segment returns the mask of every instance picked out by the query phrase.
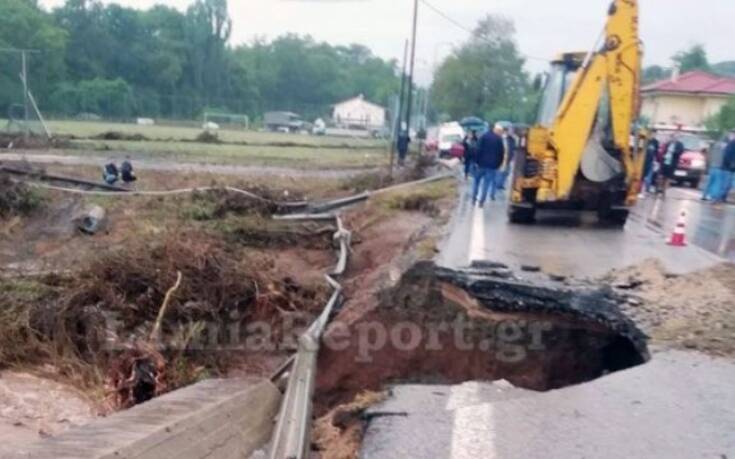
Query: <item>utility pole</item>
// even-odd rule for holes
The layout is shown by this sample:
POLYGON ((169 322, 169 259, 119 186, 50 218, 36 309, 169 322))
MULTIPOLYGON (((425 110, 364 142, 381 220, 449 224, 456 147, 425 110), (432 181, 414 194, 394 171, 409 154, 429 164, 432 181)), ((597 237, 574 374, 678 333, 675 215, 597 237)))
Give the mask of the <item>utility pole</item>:
POLYGON ((407 107, 406 124, 408 132, 410 133, 411 123, 411 116, 413 100, 413 85, 415 62, 416 39, 417 31, 418 4, 418 0, 414 0, 413 24, 412 33, 411 49, 410 70, 408 80, 408 96, 407 107))
POLYGON ((41 51, 34 49, 0 48, 0 52, 17 53, 21 55, 21 70, 20 77, 23 88, 23 102, 24 112, 25 132, 26 138, 29 134, 28 123, 30 115, 30 103, 28 83, 28 54, 33 53, 38 53, 41 51))
POLYGON ((27 71, 27 57, 26 50, 21 50, 22 70, 21 77, 23 85, 24 111, 24 119, 27 127, 29 119, 29 107, 28 94, 27 71))
POLYGON ((404 51, 401 75, 401 87, 399 97, 397 113, 394 116, 394 127, 391 138, 390 161, 390 176, 392 177, 394 168, 395 158, 396 142, 402 128, 404 92, 406 83, 406 71, 408 48, 408 40, 406 40, 404 46, 404 51))

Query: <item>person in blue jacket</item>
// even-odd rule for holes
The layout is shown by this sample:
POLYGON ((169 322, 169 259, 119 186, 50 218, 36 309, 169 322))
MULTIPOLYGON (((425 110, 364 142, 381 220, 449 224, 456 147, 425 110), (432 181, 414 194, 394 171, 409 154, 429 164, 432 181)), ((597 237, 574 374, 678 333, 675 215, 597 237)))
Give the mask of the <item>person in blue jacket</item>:
POLYGON ((489 190, 491 199, 495 200, 497 185, 496 176, 499 168, 503 165, 505 153, 505 149, 502 137, 503 127, 496 124, 494 131, 488 131, 480 137, 476 155, 476 167, 474 172, 473 195, 473 205, 484 206, 489 190))

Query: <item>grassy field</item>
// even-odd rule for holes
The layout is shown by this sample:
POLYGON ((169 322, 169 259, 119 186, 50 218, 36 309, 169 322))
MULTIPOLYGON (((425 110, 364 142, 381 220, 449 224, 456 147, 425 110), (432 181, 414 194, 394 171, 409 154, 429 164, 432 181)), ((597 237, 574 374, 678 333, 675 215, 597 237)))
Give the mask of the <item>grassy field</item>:
MULTIPOLYGON (((347 169, 387 166, 389 160, 386 143, 380 140, 345 137, 321 136, 224 129, 218 132, 219 142, 211 143, 196 141, 202 130, 196 127, 154 125, 148 126, 120 123, 85 121, 49 121, 48 125, 53 134, 75 136, 65 146, 54 149, 53 153, 77 156, 103 157, 120 160, 127 155, 135 159, 165 162, 174 161, 253 166, 266 166, 302 169, 347 169), (121 133, 124 140, 111 140, 95 138, 110 132, 121 133), (139 134, 143 139, 124 139, 139 134)), ((0 130, 4 125, 3 120, 0 120, 0 130)))
MULTIPOLYGON (((151 140, 164 140, 187 141, 195 140, 203 130, 197 127, 173 126, 164 126, 160 125, 146 126, 123 123, 80 121, 48 121, 48 125, 52 133, 62 135, 72 135, 79 138, 91 138, 107 132, 117 132, 128 135, 140 134, 151 140)), ((260 145, 285 144, 293 144, 308 145, 318 147, 342 147, 379 148, 385 146, 385 141, 348 137, 318 136, 299 134, 276 133, 247 130, 221 129, 218 133, 221 142, 256 144, 260 145)))
POLYGON ((111 157, 128 155, 138 159, 163 160, 177 160, 181 161, 262 166, 271 166, 314 169, 323 168, 358 168, 383 166, 388 164, 388 153, 381 149, 286 147, 278 147, 254 145, 214 144, 187 142, 110 141, 83 140, 74 142, 74 149, 65 150, 65 153, 79 156, 86 155, 111 157))

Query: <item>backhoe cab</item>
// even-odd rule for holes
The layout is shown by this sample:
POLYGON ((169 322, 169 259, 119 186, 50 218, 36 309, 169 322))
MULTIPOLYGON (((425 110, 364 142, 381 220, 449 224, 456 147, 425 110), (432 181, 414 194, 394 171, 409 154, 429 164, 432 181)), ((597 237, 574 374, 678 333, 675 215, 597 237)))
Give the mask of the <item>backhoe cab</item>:
POLYGON ((633 126, 638 117, 641 64, 641 46, 638 34, 638 4, 636 0, 615 0, 611 6, 606 27, 604 44, 592 53, 565 53, 553 61, 541 100, 536 124, 529 129, 526 140, 520 143, 525 146, 524 154, 519 155, 514 168, 509 216, 512 223, 532 222, 537 209, 566 209, 597 211, 600 219, 621 226, 626 222, 629 207, 635 204, 640 184, 644 152, 637 135, 633 137, 633 126))

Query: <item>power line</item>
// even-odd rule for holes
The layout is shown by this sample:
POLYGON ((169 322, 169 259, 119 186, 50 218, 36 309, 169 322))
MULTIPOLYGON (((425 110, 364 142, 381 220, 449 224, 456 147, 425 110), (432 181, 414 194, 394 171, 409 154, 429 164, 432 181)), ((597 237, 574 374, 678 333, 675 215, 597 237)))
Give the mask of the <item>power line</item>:
MULTIPOLYGON (((423 4, 435 13, 456 27, 460 29, 474 37, 487 42, 492 44, 492 42, 479 35, 473 30, 466 27, 460 22, 439 9, 430 3, 426 0, 420 0, 422 4, 423 4)), ((521 53, 520 54, 525 58, 530 60, 534 60, 546 62, 550 62, 550 59, 537 57, 521 53)))

